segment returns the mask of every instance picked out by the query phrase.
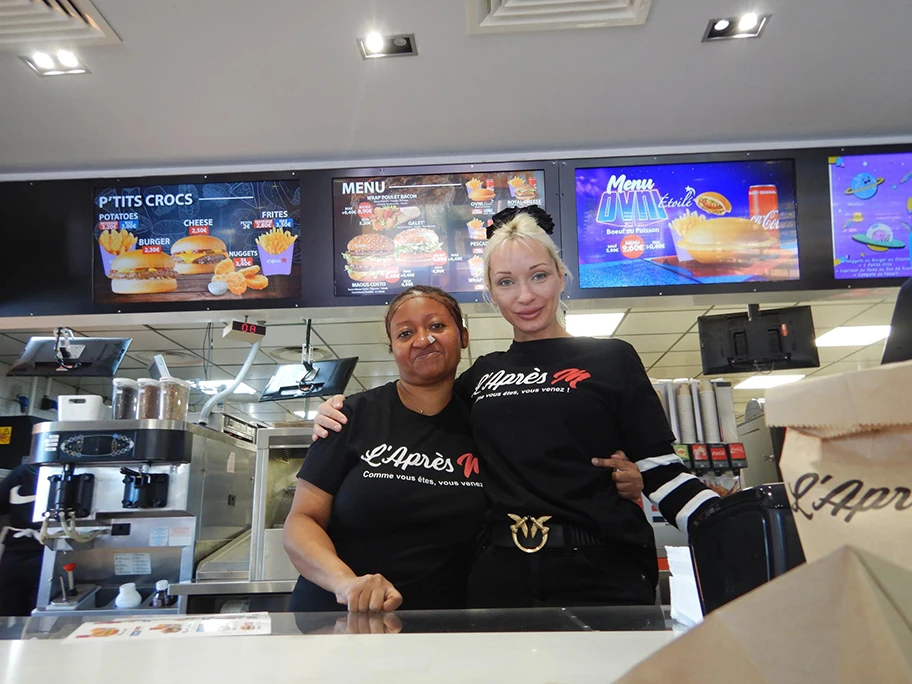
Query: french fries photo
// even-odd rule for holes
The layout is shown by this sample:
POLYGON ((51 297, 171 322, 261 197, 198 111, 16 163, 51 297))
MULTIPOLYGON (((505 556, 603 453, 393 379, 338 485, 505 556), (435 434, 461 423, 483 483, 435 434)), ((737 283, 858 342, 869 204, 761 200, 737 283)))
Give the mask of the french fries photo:
POLYGON ((274 227, 273 229, 257 238, 256 243, 266 251, 271 254, 280 254, 286 251, 296 240, 298 236, 294 236, 287 230, 283 231, 274 227))
POLYGON ((126 230, 122 229, 118 230, 105 230, 100 233, 98 240, 101 247, 111 254, 116 256, 132 250, 136 244, 138 240, 133 234, 126 230))

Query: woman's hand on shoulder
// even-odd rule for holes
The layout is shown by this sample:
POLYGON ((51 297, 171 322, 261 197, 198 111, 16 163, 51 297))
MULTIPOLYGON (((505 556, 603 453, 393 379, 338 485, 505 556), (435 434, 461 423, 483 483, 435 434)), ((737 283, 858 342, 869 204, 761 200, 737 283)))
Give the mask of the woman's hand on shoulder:
POLYGON ((614 469, 612 476, 620 496, 634 502, 639 502, 644 488, 643 478, 637 466, 627 458, 623 451, 617 451, 609 458, 593 458, 592 462, 596 467, 614 469))
POLYGON ((312 436, 312 441, 328 437, 330 430, 337 432, 341 431, 343 425, 347 423, 347 418, 341 411, 345 399, 343 395, 334 395, 334 396, 320 404, 317 410, 317 414, 314 420, 315 423, 312 436))
POLYGON ((345 580, 339 584, 335 592, 338 604, 346 605, 349 612, 356 613, 379 612, 390 612, 395 610, 402 604, 403 598, 396 588, 386 578, 379 574, 368 574, 345 580))

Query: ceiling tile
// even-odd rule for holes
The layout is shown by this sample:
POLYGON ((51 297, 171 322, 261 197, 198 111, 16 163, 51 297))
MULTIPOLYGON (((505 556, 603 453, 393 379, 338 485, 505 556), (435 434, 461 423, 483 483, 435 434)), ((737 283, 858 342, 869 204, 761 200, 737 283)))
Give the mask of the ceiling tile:
POLYGON ((681 336, 678 334, 655 334, 653 335, 619 335, 613 336, 617 339, 621 339, 632 345, 638 353, 643 353, 666 352, 681 336))
POLYGON ((841 306, 812 306, 815 329, 819 326, 820 328, 828 327, 832 328, 846 324, 849 320, 870 308, 869 304, 846 304, 841 306))
POLYGON ((859 361, 846 362, 846 361, 830 364, 817 370, 811 374, 811 377, 817 377, 861 370, 879 365, 879 362, 857 360, 859 361))
MULTIPOLYGON (((277 364, 272 365, 264 364, 251 366, 245 377, 255 379, 267 379, 271 378, 277 368, 277 364)), ((231 377, 236 377, 237 373, 241 370, 242 365, 225 365, 220 366, 221 370, 231 377)))
POLYGON ((702 361, 700 352, 688 351, 669 351, 660 360, 661 365, 666 366, 693 366, 702 369, 702 361))
MULTIPOLYGON (((177 330, 159 330, 160 334, 178 344, 197 353, 202 354, 206 348, 205 341, 206 333, 205 329, 177 330)), ((237 348, 250 348, 250 343, 241 341, 222 338, 222 329, 219 325, 212 330, 212 344, 214 349, 237 348)), ((267 339, 270 334, 267 329, 267 339)))
POLYGON ((679 352, 683 351, 700 352, 700 344, 699 335, 696 333, 688 333, 681 338, 671 349, 671 351, 679 352))
POLYGON ((699 376, 702 369, 698 366, 653 366, 648 373, 649 377, 653 379, 695 378, 699 376))
POLYGON ((883 354, 884 345, 882 342, 870 345, 860 350, 854 352, 844 358, 843 362, 869 362, 875 365, 880 365, 883 354))
POLYGON ((103 337, 124 337, 133 339, 128 350, 132 352, 139 351, 157 351, 179 349, 180 347, 169 340, 163 337, 156 332, 148 330, 138 330, 124 331, 116 329, 108 329, 103 331, 95 331, 92 336, 103 337))
POLYGON ((359 362, 355 368, 354 375, 362 380, 368 377, 389 376, 394 376, 398 377, 398 368, 395 362, 359 362))
POLYGON ((838 362, 853 353, 864 347, 818 347, 818 355, 822 365, 838 362))
MULTIPOLYGON (((249 348, 244 349, 217 349, 213 351, 211 356, 212 362, 218 365, 241 365, 245 363, 249 352, 249 348)), ((266 355, 263 351, 259 351, 255 357, 254 364, 276 365, 275 361, 266 355)))
POLYGON ((393 357, 387 345, 381 344, 366 344, 344 345, 337 344, 332 346, 332 350, 341 358, 352 357, 358 357, 360 361, 368 362, 371 361, 390 361, 393 357))
MULTIPOLYGON (((326 344, 382 344, 387 340, 382 321, 372 323, 356 323, 314 324, 313 329, 326 344)), ((283 332, 283 339, 291 340, 287 344, 300 344, 303 340, 303 334, 293 332, 283 332)), ((288 326, 288 328, 303 330, 305 326, 288 326)))
POLYGON ((626 315, 617 332, 620 336, 630 335, 668 333, 676 333, 683 334, 695 326, 697 317, 696 312, 690 311, 669 311, 657 313, 633 313, 626 315))
POLYGON ((877 304, 848 321, 846 325, 854 326, 859 325, 890 325, 895 305, 891 303, 877 304))

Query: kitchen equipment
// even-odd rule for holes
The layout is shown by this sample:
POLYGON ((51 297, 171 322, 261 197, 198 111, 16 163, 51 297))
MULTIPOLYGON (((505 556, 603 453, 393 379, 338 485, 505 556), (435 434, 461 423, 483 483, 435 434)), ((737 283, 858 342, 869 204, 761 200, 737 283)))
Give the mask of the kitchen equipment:
POLYGON ((717 500, 692 522, 689 541, 700 592, 701 603, 706 614, 805 562, 804 554, 783 483, 776 483, 747 489, 717 500))
POLYGON ((36 615, 46 610, 72 609, 100 614, 113 610, 120 585, 133 582, 143 600, 141 609, 175 613, 186 610, 186 602, 179 600, 172 606, 153 609, 150 604, 155 581, 163 579, 173 584, 195 579, 199 561, 250 530, 254 464, 254 446, 216 431, 180 421, 140 420, 41 423, 34 428, 31 461, 40 465, 33 521, 45 524, 45 545, 36 615), (67 578, 64 568, 75 562, 76 597, 61 597, 60 577, 67 578))
POLYGON ((96 421, 104 418, 106 411, 103 397, 95 395, 59 395, 58 400, 58 421, 96 421))

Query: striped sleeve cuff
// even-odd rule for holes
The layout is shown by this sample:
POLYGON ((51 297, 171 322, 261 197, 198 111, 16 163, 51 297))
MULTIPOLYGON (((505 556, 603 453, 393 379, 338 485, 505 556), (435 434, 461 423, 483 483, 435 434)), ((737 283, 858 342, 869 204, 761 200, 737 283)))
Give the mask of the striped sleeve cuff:
POLYGON ((644 491, 652 503, 657 506, 663 517, 682 531, 687 532, 690 519, 706 504, 719 497, 693 475, 686 471, 680 459, 674 455, 666 455, 642 460, 637 462, 644 480, 644 491))

